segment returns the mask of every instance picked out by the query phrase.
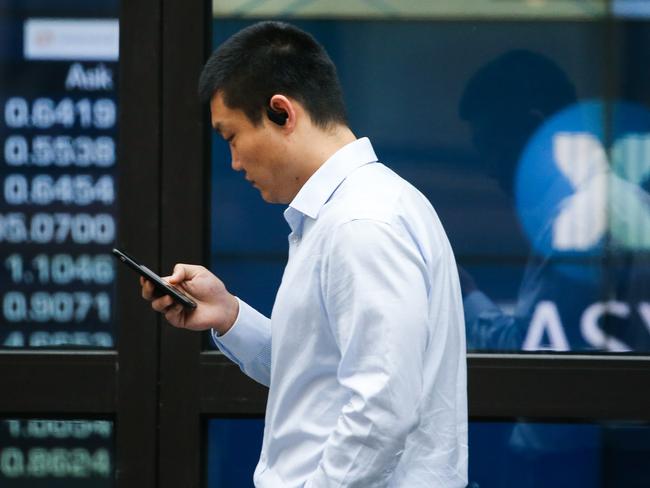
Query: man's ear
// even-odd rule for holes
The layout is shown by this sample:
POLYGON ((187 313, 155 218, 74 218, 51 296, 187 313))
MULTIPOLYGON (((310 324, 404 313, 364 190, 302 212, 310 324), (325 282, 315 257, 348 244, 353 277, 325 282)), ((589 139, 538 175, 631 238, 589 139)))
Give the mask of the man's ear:
POLYGON ((297 118, 297 112, 295 102, 285 96, 277 93, 270 98, 266 113, 268 119, 275 124, 290 132, 294 130, 297 118))

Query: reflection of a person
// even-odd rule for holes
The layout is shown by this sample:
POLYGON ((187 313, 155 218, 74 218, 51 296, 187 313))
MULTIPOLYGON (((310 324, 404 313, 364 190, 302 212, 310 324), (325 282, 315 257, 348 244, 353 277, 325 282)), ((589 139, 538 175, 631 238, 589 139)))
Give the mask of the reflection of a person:
MULTIPOLYGON (((521 154, 529 140, 546 119, 577 101, 575 89, 561 69, 546 57, 529 51, 519 50, 506 53, 485 65, 469 81, 460 103, 460 116, 470 124, 474 144, 489 176, 495 179, 504 193, 513 201, 515 193, 515 178, 521 154)), ((568 278, 557 270, 557 264, 552 256, 529 257, 513 313, 506 313, 478 289, 471 275, 464 269, 459 269, 464 298, 468 347, 477 350, 507 350, 536 349, 528 344, 531 317, 539 301, 548 300, 557 303, 567 327, 567 337, 551 338, 565 350, 586 348, 578 335, 579 316, 572 315, 584 305, 602 299, 603 273, 588 282, 568 278)), ((597 440, 601 432, 598 425, 546 424, 518 423, 502 440, 509 445, 514 462, 506 467, 499 486, 525 488, 548 487, 571 487, 599 476, 597 463, 600 455, 597 440)), ((618 188, 618 193, 626 195, 639 205, 645 205, 648 196, 637 187, 612 175, 605 165, 597 171, 584 177, 571 196, 560 202, 536 238, 545 240, 563 209, 590 195, 600 192, 606 206, 600 210, 621 214, 626 206, 605 201, 608 189, 618 188)), ((562 168, 564 174, 576 171, 575 167, 562 168)), ((636 342, 638 348, 648 347, 642 342, 636 342)), ((611 338, 609 344, 616 346, 616 339, 611 338)))
MULTIPOLYGON (((505 313, 478 289, 468 271, 460 270, 466 316, 468 348, 480 350, 533 350, 546 348, 545 341, 550 342, 550 349, 563 351, 593 349, 616 351, 648 348, 650 337, 638 316, 630 314, 625 324, 612 320, 611 302, 602 305, 604 297, 617 296, 617 300, 630 299, 624 285, 611 292, 616 278, 603 261, 604 253, 591 263, 585 260, 571 264, 574 274, 567 273, 569 263, 554 252, 543 255, 533 252, 528 260, 519 289, 513 313, 505 313)), ((575 89, 563 71, 549 59, 532 51, 519 50, 506 53, 485 65, 470 80, 460 101, 460 116, 470 124, 474 144, 488 175, 496 180, 504 193, 514 202, 515 182, 519 161, 528 141, 548 118, 577 101, 575 89)), ((551 213, 544 199, 526 211, 543 223, 533 242, 551 242, 560 249, 564 243, 557 236, 583 237, 585 243, 607 234, 608 217, 625 226, 639 225, 633 219, 649 207, 647 194, 639 187, 619 177, 609 170, 605 151, 598 144, 587 155, 589 161, 577 161, 566 137, 561 134, 554 136, 553 160, 541 164, 557 164, 559 173, 569 178, 575 187, 573 193, 556 204, 551 213), (637 208, 642 210, 630 215, 629 208, 637 208)), ((553 195, 554 185, 567 185, 564 177, 540 184, 548 184, 545 195, 553 195)), ((606 251, 611 251, 616 242, 610 237, 606 251)), ((627 266, 627 277, 632 276, 627 266)), ((587 134, 583 142, 589 143, 587 134)))
MULTIPOLYGON (((516 170, 520 156, 528 140, 544 120, 576 100, 575 89, 564 73, 550 60, 536 53, 522 50, 505 53, 482 67, 469 81, 460 102, 460 116, 469 123, 472 132, 473 142, 488 176, 493 177, 510 200, 514 200, 516 170)), ((472 277, 461 267, 460 272, 466 316, 468 349, 483 349, 520 350, 524 341, 531 312, 530 308, 535 300, 535 280, 524 281, 520 290, 515 314, 506 314, 484 294, 478 290, 472 277)), ((528 266, 527 273, 531 279, 540 274, 539 266, 528 266)))

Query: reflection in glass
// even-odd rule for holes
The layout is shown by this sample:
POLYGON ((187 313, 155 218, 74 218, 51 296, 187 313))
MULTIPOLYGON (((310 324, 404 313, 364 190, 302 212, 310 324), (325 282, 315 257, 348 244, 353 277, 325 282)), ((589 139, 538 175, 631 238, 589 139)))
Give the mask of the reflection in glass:
POLYGON ((471 276, 461 268, 470 348, 478 350, 528 350, 629 352, 650 350, 649 328, 644 319, 646 287, 641 264, 650 243, 650 197, 643 186, 650 168, 650 111, 641 104, 621 101, 579 100, 567 74, 548 58, 532 51, 516 50, 504 54, 480 68, 468 83, 460 103, 460 115, 471 127, 473 144, 489 178, 494 178, 511 201, 530 246, 530 252, 513 311, 507 314, 474 285, 471 276))
MULTIPOLYGON (((346 99, 350 123, 357 136, 369 136, 381 160, 420 189, 434 205, 448 233, 458 261, 464 298, 469 351, 525 351, 643 353, 650 352, 650 281, 647 273, 650 254, 650 111, 649 82, 650 24, 637 3, 621 1, 611 4, 620 10, 624 4, 629 14, 604 21, 604 11, 583 21, 541 18, 507 22, 497 13, 487 19, 437 21, 435 17, 423 17, 418 23, 369 16, 367 20, 306 18, 298 11, 280 11, 300 27, 314 34, 324 45, 337 66, 346 99)), ((215 139, 213 152, 212 237, 212 266, 217 273, 224 268, 249 304, 269 309, 281 276, 267 271, 284 266, 287 230, 279 207, 267 206, 230 167, 227 148, 215 139), (255 276, 250 267, 263 261, 256 287, 249 283, 255 276), (240 266, 249 284, 236 275, 240 266)), ((214 46, 253 21, 256 9, 282 2, 237 3, 247 18, 233 18, 224 10, 234 2, 215 2, 214 46)), ((576 8, 589 7, 589 2, 569 2, 576 8)))
MULTIPOLYGON (((589 423, 505 422, 475 422, 469 425, 469 443, 471 451, 469 470, 470 488, 621 488, 644 488, 650 485, 650 469, 646 460, 650 454, 650 426, 646 424, 617 422, 589 423)), ((252 487, 252 476, 260 450, 263 427, 263 419, 211 419, 207 426, 207 488, 238 487, 252 487)))
POLYGON ((549 487, 566 488, 574 487, 595 488, 638 487, 647 486, 650 479, 650 471, 645 461, 650 447, 650 427, 645 424, 610 422, 597 424, 589 423, 491 422, 472 422, 470 426, 469 441, 474 453, 470 462, 470 487, 537 488, 549 487))
POLYGON ((0 486, 10 488, 108 488, 114 486, 114 468, 113 425, 111 421, 101 420, 14 419, 0 419, 0 486))

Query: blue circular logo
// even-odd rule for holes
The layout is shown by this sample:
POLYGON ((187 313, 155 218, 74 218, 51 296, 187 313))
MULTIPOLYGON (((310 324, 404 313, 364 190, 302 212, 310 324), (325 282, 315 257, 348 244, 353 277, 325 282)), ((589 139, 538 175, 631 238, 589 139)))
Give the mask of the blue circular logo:
MULTIPOLYGON (((584 101, 571 106, 557 113, 542 124, 527 144, 520 158, 515 184, 516 207, 521 224, 536 254, 543 257, 576 258, 575 262, 601 256, 606 249, 621 248, 634 251, 650 249, 650 200, 645 190, 650 176, 650 111, 641 106, 626 102, 604 103, 600 101, 584 101)), ((564 269, 573 275, 572 266, 567 265, 564 269)))

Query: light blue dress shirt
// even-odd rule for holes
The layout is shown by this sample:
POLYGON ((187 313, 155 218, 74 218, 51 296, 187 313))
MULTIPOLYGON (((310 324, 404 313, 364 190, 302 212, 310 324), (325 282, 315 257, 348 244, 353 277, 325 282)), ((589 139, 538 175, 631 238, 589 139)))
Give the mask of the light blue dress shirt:
POLYGON ((247 374, 270 388, 266 412, 263 446, 253 480, 258 488, 330 487, 459 488, 467 484, 467 410, 465 341, 462 301, 454 257, 443 228, 432 206, 420 192, 378 161, 370 142, 365 137, 342 148, 323 164, 304 185, 284 213, 290 227, 289 256, 270 320, 240 300, 240 311, 236 323, 225 335, 212 334, 219 348, 247 374))

